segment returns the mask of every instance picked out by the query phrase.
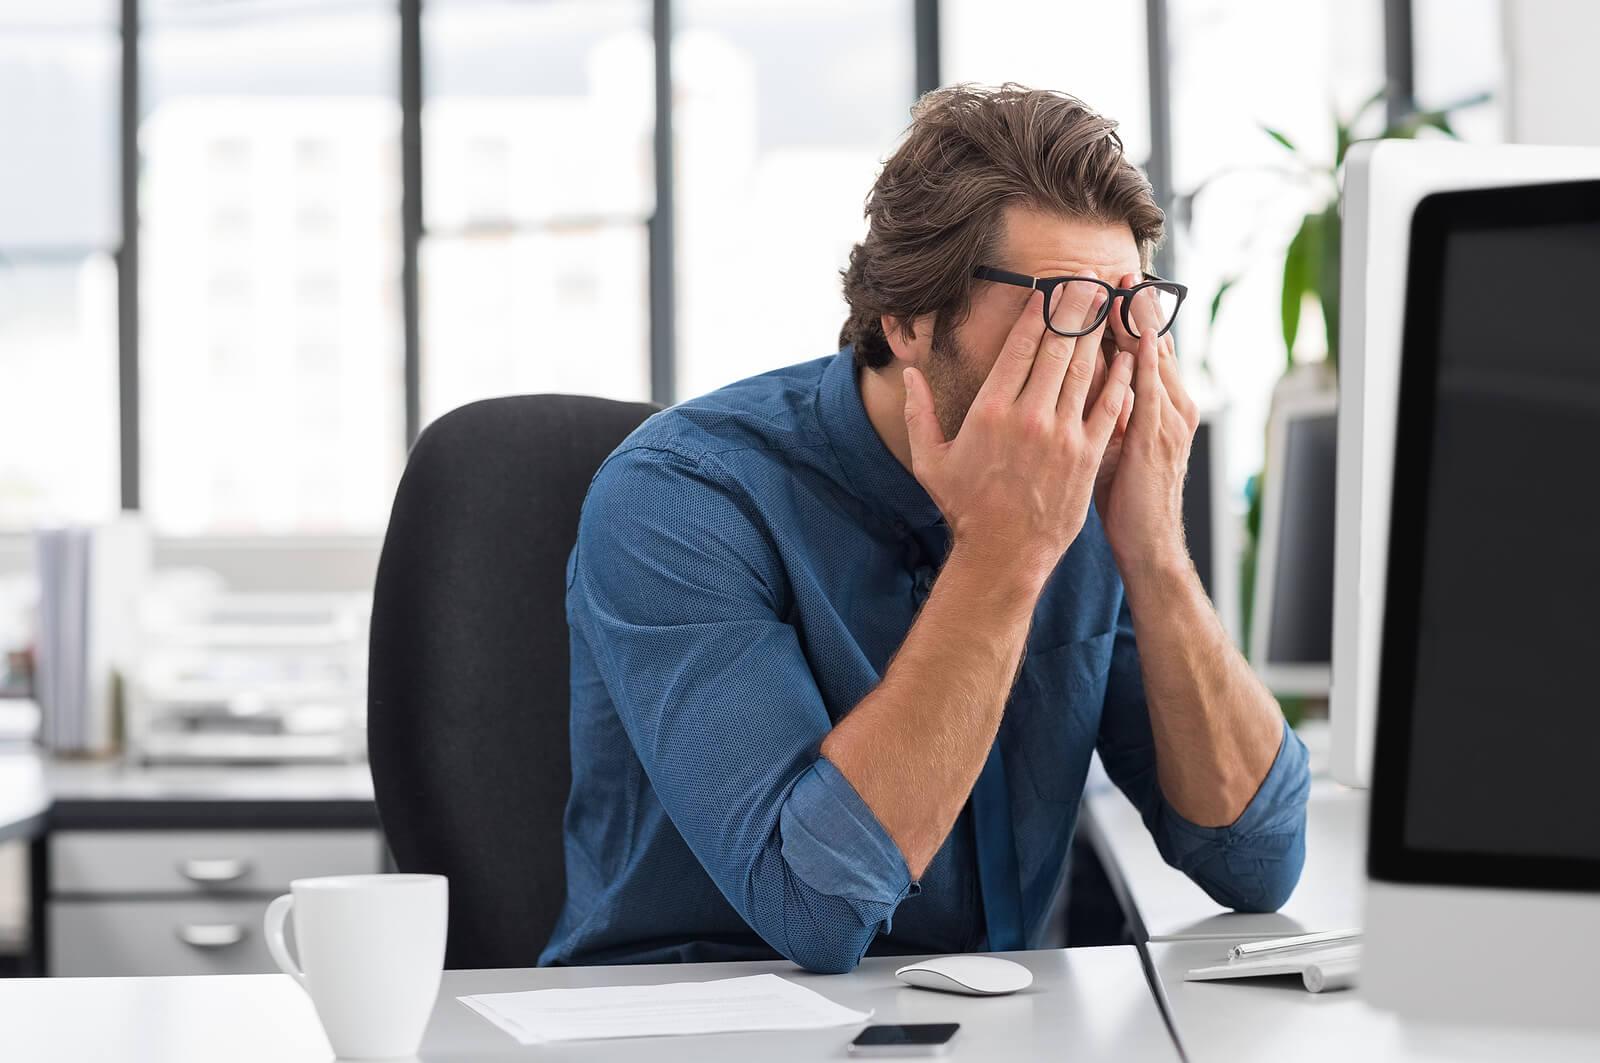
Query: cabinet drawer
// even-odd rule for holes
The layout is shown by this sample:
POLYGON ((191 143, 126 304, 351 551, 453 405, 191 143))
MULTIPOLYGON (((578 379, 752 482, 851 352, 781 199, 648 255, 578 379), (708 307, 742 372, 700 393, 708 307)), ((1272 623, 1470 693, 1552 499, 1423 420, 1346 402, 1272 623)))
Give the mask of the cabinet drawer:
POLYGON ((381 871, 381 846, 378 833, 370 830, 230 831, 62 831, 50 837, 49 879, 52 894, 146 894, 150 893, 221 894, 284 892, 292 879, 325 875, 371 873, 381 871))
POLYGON ((276 971, 262 936, 262 919, 269 900, 192 898, 179 900, 127 901, 52 901, 49 906, 48 941, 48 971, 53 976, 123 976, 262 973, 276 971))

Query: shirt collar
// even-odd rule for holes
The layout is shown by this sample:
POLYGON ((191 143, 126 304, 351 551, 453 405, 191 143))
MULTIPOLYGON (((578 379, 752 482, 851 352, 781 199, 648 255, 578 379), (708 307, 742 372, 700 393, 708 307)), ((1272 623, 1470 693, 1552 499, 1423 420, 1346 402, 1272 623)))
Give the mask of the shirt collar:
POLYGON ((824 370, 817 401, 822 428, 853 492, 893 525, 901 534, 942 524, 942 515, 923 487, 887 448, 868 418, 860 394, 852 349, 847 346, 835 355, 824 370))

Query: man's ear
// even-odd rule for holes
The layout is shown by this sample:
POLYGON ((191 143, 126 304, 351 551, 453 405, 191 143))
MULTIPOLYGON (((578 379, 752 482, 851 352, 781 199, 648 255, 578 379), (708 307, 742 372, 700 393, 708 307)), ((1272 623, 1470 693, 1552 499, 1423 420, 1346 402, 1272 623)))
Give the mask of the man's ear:
POLYGON ((930 356, 936 313, 928 313, 909 320, 885 314, 880 319, 880 326, 900 368, 922 365, 930 356))

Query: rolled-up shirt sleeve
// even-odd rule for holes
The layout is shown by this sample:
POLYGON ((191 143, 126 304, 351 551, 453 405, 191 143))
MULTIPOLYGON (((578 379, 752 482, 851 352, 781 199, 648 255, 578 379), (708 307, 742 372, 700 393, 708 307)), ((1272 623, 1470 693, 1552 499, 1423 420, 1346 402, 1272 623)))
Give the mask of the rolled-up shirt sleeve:
POLYGON ((1278 754, 1246 808, 1233 823, 1219 827, 1197 826, 1173 809, 1162 793, 1157 775, 1155 748, 1131 620, 1125 602, 1119 616, 1098 747, 1106 771, 1139 811, 1166 863, 1184 872, 1216 902, 1235 911, 1274 911, 1285 903, 1296 886, 1304 862, 1306 806, 1310 782, 1306 747, 1285 721, 1278 754))
POLYGON ((569 620, 592 648, 602 679, 658 801, 723 896, 774 949, 806 968, 829 973, 852 969, 902 900, 916 891, 901 853, 853 787, 818 750, 833 725, 793 626, 783 620, 785 585, 777 555, 746 501, 712 463, 650 448, 616 454, 598 473, 585 503, 571 569, 569 620))

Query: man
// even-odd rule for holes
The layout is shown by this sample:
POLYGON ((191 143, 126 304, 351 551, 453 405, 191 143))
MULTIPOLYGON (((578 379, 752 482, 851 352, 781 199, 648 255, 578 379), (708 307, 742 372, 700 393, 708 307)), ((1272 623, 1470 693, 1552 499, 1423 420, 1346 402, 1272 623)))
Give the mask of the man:
MULTIPOLYGON (((1161 214, 1109 123, 1069 96, 1010 87, 945 89, 926 96, 867 200, 868 231, 843 278, 850 311, 839 354, 744 381, 652 417, 609 458, 591 484, 569 568, 573 783, 566 819, 567 902, 542 962, 589 963, 785 958, 819 972, 847 972, 866 954, 1018 949, 1037 941, 1063 876, 1091 753, 1139 808, 1163 855, 1224 906, 1270 911, 1293 890, 1303 858, 1306 752, 1225 634, 1196 577, 1182 537, 1181 491, 1196 418, 1164 330, 1182 294, 1174 284, 1133 290, 1161 235, 1161 214)), ((782 327, 783 292, 773 292, 774 327, 782 327)))

